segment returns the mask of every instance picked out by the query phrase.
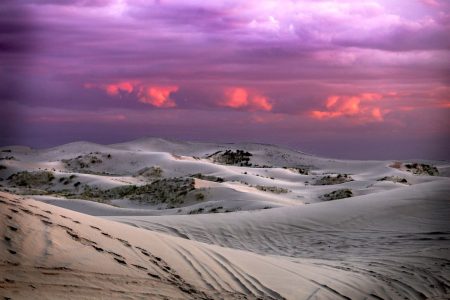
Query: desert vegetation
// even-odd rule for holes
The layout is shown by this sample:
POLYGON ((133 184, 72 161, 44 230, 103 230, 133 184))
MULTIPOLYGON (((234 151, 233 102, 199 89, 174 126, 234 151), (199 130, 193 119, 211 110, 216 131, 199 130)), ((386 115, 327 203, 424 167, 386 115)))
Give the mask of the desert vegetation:
POLYGON ((219 151, 209 156, 208 158, 212 158, 213 162, 227 165, 250 166, 251 166, 250 159, 252 155, 249 151, 239 150, 234 151, 230 150, 226 150, 225 152, 221 151, 219 151))
POLYGON ((157 166, 152 166, 150 167, 146 167, 138 171, 135 176, 141 176, 149 178, 159 178, 163 176, 163 171, 161 167, 157 166))
POLYGON ((274 186, 267 186, 257 185, 255 186, 258 190, 262 191, 269 192, 277 194, 287 193, 291 191, 285 188, 274 186))
POLYGON ((58 181, 63 184, 66 185, 70 184, 71 182, 72 184, 73 179, 77 177, 75 174, 73 174, 67 177, 65 175, 64 177, 60 177, 58 181))
POLYGON ((396 161, 391 164, 390 167, 402 170, 404 170, 411 173, 415 175, 422 175, 437 176, 440 174, 439 173, 438 169, 434 166, 428 164, 416 163, 409 163, 403 164, 400 162, 396 161))
POLYGON ((283 167, 283 168, 295 173, 297 173, 303 175, 309 175, 310 173, 310 172, 309 168, 305 167, 283 167))
POLYGON ((15 157, 13 156, 3 156, 5 157, 0 157, 0 160, 15 160, 15 157))
POLYGON ((109 174, 103 171, 99 171, 98 168, 103 164, 105 160, 111 160, 113 155, 104 153, 96 152, 92 152, 88 154, 80 155, 76 157, 68 159, 62 159, 61 161, 69 171, 76 172, 88 174, 109 175, 115 175, 113 174, 109 174))
POLYGON ((210 175, 206 175, 199 173, 194 174, 190 175, 190 177, 196 178, 198 179, 221 183, 225 181, 223 178, 215 176, 210 175))
POLYGON ((349 189, 339 189, 326 194, 322 195, 322 198, 327 201, 334 200, 342 199, 344 198, 348 198, 353 196, 353 192, 349 189))
POLYGON ((12 186, 24 187, 35 188, 51 184, 55 177, 52 172, 46 171, 38 171, 34 172, 22 171, 21 172, 15 173, 8 177, 9 184, 12 186))
POLYGON ((386 176, 377 180, 378 181, 390 181, 396 183, 408 184, 408 183, 407 179, 401 177, 395 176, 386 176))
POLYGON ((313 183, 313 185, 333 185, 340 184, 348 182, 353 181, 353 180, 350 175, 344 174, 339 174, 335 176, 328 175, 324 176, 313 183))
POLYGON ((438 176, 439 174, 438 169, 435 167, 427 164, 413 163, 411 164, 405 164, 406 171, 410 172, 416 175, 423 175, 438 176))
MULTIPOLYGON (((194 179, 190 178, 167 178, 165 179, 156 180, 151 183, 139 186, 135 185, 128 185, 107 189, 101 189, 85 185, 80 193, 65 193, 64 196, 70 198, 80 198, 88 200, 93 200, 103 202, 114 199, 127 199, 155 205, 160 204, 165 204, 167 208, 172 208, 181 205, 187 201, 191 201, 195 202, 204 201, 205 195, 200 191, 195 189, 194 184, 194 179)), ((74 184, 80 185, 78 182, 74 184)))

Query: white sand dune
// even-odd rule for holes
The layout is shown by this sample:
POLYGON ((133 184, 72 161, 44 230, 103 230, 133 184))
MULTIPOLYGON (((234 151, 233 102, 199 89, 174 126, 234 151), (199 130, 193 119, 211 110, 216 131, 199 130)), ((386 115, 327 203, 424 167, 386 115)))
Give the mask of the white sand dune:
POLYGON ((4 192, 0 192, 0 238, 0 295, 14 299, 89 299, 94 298, 119 299, 448 299, 450 295, 450 181, 448 177, 449 162, 417 160, 401 162, 385 161, 353 161, 322 158, 270 145, 252 144, 224 144, 179 142, 148 138, 126 143, 106 146, 83 142, 73 143, 49 149, 36 150, 24 147, 0 147, 0 177, 4 192), (202 180, 196 177, 192 197, 170 204, 135 200, 124 197, 98 199, 92 196, 119 187, 141 186, 170 178, 189 178, 194 174, 202 174, 202 180), (238 149, 251 152, 251 166, 220 165, 209 157, 213 152, 238 149), (35 172, 44 170, 51 172, 55 178, 43 183, 28 182, 24 185, 14 183, 10 176, 22 171, 35 172), (430 164, 437 167, 440 176, 412 173, 404 165, 414 163, 430 164), (324 195, 338 190, 351 190, 353 197, 326 202, 324 195), (332 182, 328 185, 314 185, 327 176, 334 178, 348 174, 353 181, 332 182), (162 174, 152 175, 152 168, 159 168, 162 174), (87 197, 104 202, 86 201, 82 197, 87 197), (306 174, 297 173, 296 168, 307 170, 306 174), (195 193, 202 193, 202 198, 195 199, 195 193), (79 160, 89 166, 80 167, 79 160), (18 196, 12 193, 35 194, 18 196))
MULTIPOLYGON (((3 245, 1 255, 3 279, 1 286, 6 297, 21 298, 34 297, 70 298, 95 297, 126 298, 214 299, 218 298, 235 299, 253 298, 278 299, 284 297, 295 299, 360 299, 399 298, 403 296, 410 298, 430 297, 438 291, 402 280, 390 280, 379 271, 383 269, 383 260, 375 258, 366 265, 356 262, 350 266, 344 261, 291 258, 280 256, 266 256, 201 243, 157 233, 81 214, 32 200, 1 193, 1 204, 3 245)), ((442 289, 449 283, 441 276, 424 278, 429 286, 433 284, 442 289)), ((403 271, 407 274, 416 270, 405 267, 403 271)), ((414 274, 403 276, 413 278, 414 274)))

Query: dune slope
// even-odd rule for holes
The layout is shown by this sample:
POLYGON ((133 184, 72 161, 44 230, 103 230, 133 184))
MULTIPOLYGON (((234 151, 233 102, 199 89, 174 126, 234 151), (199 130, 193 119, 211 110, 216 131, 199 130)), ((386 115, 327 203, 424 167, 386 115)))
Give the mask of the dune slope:
MULTIPOLYGON (((187 299, 254 299, 258 298, 271 299, 359 299, 366 298, 370 299, 399 297, 420 298, 433 296, 433 292, 428 290, 418 290, 416 286, 409 286, 391 281, 381 275, 375 276, 369 275, 369 271, 362 268, 357 272, 336 261, 313 259, 295 259, 279 256, 264 256, 244 251, 219 247, 153 232, 106 220, 100 219, 9 194, 1 193, 0 211, 2 223, 1 264, 2 274, 0 290, 4 296, 13 298, 46 297, 57 299, 67 298, 100 297, 138 299, 152 298, 187 299)), ((429 278, 430 284, 440 284, 439 289, 444 290, 447 284, 443 279, 439 283, 433 278, 429 278)))

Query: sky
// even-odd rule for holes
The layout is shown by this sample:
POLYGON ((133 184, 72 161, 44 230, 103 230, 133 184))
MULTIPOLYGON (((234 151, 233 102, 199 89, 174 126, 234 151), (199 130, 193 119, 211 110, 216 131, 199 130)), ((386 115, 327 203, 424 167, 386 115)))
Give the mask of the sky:
POLYGON ((450 0, 300 0, 296 1, 234 0, 201 1, 195 0, 1 0, 0 8, 0 145, 20 144, 40 148, 81 140, 103 143, 114 143, 150 136, 181 140, 229 142, 253 142, 277 144, 327 157, 365 159, 450 159, 450 0))

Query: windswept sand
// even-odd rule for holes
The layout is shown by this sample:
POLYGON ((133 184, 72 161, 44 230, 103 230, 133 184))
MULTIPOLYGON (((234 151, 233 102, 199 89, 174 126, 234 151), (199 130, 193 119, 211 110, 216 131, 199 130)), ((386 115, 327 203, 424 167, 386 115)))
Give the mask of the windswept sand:
MULTIPOLYGON (((401 259, 389 260, 379 257, 362 264, 316 259, 296 259, 280 256, 264 256, 248 252, 215 246, 163 234, 97 218, 5 193, 0 193, 0 208, 2 224, 1 268, 2 272, 0 291, 6 297, 17 299, 35 298, 72 299, 84 297, 142 299, 255 299, 259 297, 266 299, 316 299, 382 299, 406 297, 412 299, 432 297, 448 289, 448 260, 442 258, 424 257, 431 264, 410 269, 412 265, 400 266, 401 259), (393 274, 389 279, 381 270, 387 266, 404 275, 402 280, 399 274, 393 274), (431 272, 441 267, 441 274, 431 272), (422 273, 413 273, 422 267, 422 273), (428 287, 418 283, 426 282, 428 287), (409 282, 415 278, 416 282, 409 282)), ((439 255, 439 248, 434 253, 439 255)))
POLYGON ((158 139, 144 139, 128 143, 106 146, 89 143, 74 143, 50 149, 36 150, 23 147, 9 147, 5 155, 15 158, 1 161, 4 167, 0 172, 4 192, 0 192, 0 295, 8 299, 326 299, 450 299, 450 182, 447 162, 420 161, 437 166, 440 176, 413 174, 402 167, 402 163, 387 161, 349 161, 328 159, 267 145, 245 144, 238 145, 171 142, 158 139), (81 191, 73 184, 78 181, 84 187, 101 189, 146 184, 160 178, 148 178, 138 175, 143 168, 157 166, 163 170, 163 178, 184 177, 199 173, 209 176, 205 179, 195 179, 195 192, 201 191, 205 198, 198 201, 188 199, 176 208, 117 198, 100 203, 79 199, 65 199, 63 193, 81 191), (32 189, 14 186, 7 177, 24 170, 37 172, 43 170, 51 171, 55 176, 51 183, 32 189), (208 158, 213 152, 229 149, 244 149, 253 153, 252 166, 221 165, 208 158), (104 161, 86 169, 74 170, 62 161, 93 153, 104 161), (323 185, 314 185, 315 181, 330 175, 349 174, 353 180, 323 185), (351 189, 353 197, 329 201, 324 200, 323 195, 339 189, 351 189), (309 174, 301 174, 284 166, 308 167, 309 174), (15 195, 29 191, 46 195, 15 195), (75 180, 65 183, 72 174, 75 180), (262 190, 258 186, 281 192, 262 190), (213 181, 220 177, 224 182, 213 181))

